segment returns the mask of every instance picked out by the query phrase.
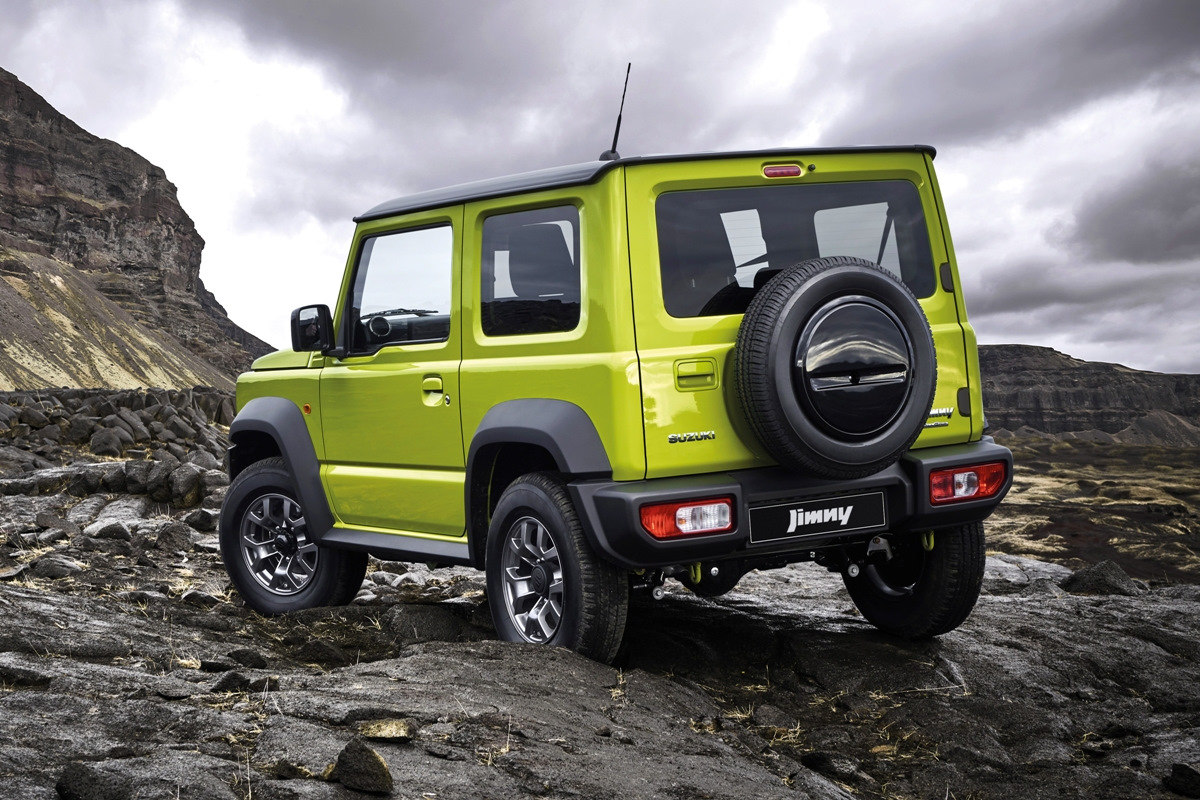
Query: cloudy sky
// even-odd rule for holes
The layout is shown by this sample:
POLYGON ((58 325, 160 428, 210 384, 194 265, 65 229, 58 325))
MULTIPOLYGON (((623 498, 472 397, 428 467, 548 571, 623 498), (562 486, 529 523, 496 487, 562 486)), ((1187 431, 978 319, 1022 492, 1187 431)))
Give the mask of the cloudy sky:
POLYGON ((201 277, 237 323, 276 345, 286 345, 289 310, 304 303, 334 302, 355 214, 391 197, 461 181, 594 159, 610 142, 626 61, 634 62, 619 148, 623 155, 785 146, 932 143, 972 320, 984 343, 1022 342, 1050 346, 1074 356, 1161 371, 1200 372, 1200 3, 1195 0, 812 1, 606 0, 602 2, 319 0, 0 0, 0 63, 90 132, 129 146, 165 169, 206 242, 201 277))

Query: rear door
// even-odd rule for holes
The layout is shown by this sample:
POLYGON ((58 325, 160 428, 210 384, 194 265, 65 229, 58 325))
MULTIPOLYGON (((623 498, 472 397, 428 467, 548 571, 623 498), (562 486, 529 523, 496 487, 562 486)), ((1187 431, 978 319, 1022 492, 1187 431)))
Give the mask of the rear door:
POLYGON ((743 468, 770 463, 744 422, 733 386, 733 348, 743 313, 757 289, 780 270, 807 259, 836 255, 856 256, 881 265, 902 279, 918 298, 931 324, 938 357, 939 380, 933 408, 944 416, 931 419, 916 446, 965 441, 970 437, 970 420, 957 413, 957 391, 968 386, 963 343, 952 287, 941 286, 935 266, 947 260, 934 195, 922 153, 888 152, 737 158, 638 165, 627 168, 630 246, 649 477, 743 468), (799 174, 767 177, 780 162, 800 167, 799 174))

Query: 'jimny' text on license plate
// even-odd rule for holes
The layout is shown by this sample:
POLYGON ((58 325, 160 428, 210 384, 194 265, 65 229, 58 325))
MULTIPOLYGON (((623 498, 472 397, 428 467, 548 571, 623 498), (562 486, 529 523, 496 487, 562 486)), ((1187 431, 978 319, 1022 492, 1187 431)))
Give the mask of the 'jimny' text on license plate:
POLYGON ((820 536, 873 529, 887 529, 886 509, 882 491, 832 498, 819 498, 750 509, 751 537, 752 543, 797 537, 820 536))

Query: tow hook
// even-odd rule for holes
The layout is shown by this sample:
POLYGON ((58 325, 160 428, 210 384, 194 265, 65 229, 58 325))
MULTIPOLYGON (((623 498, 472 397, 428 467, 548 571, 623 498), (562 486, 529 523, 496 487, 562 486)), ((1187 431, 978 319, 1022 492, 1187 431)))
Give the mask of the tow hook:
POLYGON ((881 555, 883 561, 890 561, 893 557, 892 551, 889 543, 887 539, 881 536, 876 536, 871 539, 867 547, 867 560, 878 560, 881 555))

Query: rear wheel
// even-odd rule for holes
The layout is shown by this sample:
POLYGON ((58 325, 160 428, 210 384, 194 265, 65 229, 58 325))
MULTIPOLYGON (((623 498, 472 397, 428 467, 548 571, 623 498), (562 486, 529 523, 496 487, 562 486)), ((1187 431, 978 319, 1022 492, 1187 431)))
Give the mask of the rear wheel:
POLYGON ((489 603, 498 635, 504 640, 566 647, 598 661, 610 663, 616 656, 624 634, 629 602, 628 578, 623 571, 597 557, 588 543, 561 476, 554 473, 531 473, 518 478, 504 491, 496 507, 488 533, 486 567, 489 603))
POLYGON ((367 564, 367 554, 322 547, 311 538, 303 507, 298 498, 285 463, 281 458, 269 458, 245 468, 231 484, 222 511, 219 535, 222 556, 227 573, 248 606, 265 615, 275 615, 324 605, 343 605, 350 602, 361 587, 367 564))
POLYGON ((979 597, 985 566, 985 551, 983 523, 976 522, 934 532, 892 538, 892 559, 865 565, 856 577, 843 576, 846 588, 865 619, 884 632, 912 639, 928 638, 946 633, 958 627, 969 615, 979 597))

